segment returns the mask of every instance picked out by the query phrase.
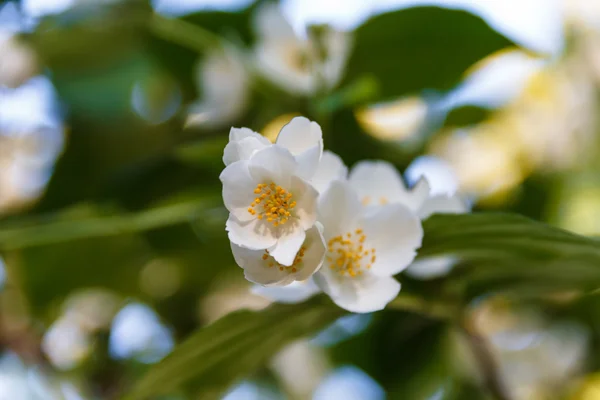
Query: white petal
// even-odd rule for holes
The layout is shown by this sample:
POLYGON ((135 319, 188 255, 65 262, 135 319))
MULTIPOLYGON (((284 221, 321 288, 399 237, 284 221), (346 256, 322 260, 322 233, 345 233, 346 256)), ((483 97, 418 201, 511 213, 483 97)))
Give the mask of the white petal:
POLYGON ((322 267, 326 251, 326 247, 322 232, 323 232, 323 228, 320 223, 316 223, 313 227, 306 232, 306 239, 303 245, 305 249, 304 256, 296 274, 295 279, 300 281, 304 281, 308 279, 322 267))
POLYGON ((231 242, 231 249, 235 260, 238 265, 243 268, 246 279, 254 283, 271 286, 274 285, 281 285, 289 283, 290 279, 288 272, 285 270, 280 270, 276 265, 269 267, 268 262, 262 259, 265 250, 252 250, 241 247, 231 242))
POLYGON ((414 278, 423 280, 439 278, 446 275, 453 267, 457 261, 454 257, 444 256, 438 257, 431 257, 419 260, 415 260, 405 271, 406 274, 414 278))
POLYGON ((311 278, 309 279, 305 281, 297 281, 285 286, 271 286, 267 287, 258 285, 253 286, 251 290, 254 293, 275 302, 290 304, 298 303, 302 302, 319 293, 321 291, 311 278))
POLYGON ((347 178, 348 169, 338 155, 326 149, 323 153, 321 160, 315 173, 310 182, 321 194, 325 191, 333 180, 343 180, 347 178))
POLYGON ((358 194, 364 205, 371 205, 400 202, 407 203, 408 193, 401 176, 393 165, 384 161, 363 161, 356 164, 352 169, 349 176, 349 181, 358 194))
POLYGON ((323 141, 321 127, 315 122, 313 122, 304 117, 295 117, 286 125, 281 130, 276 141, 277 144, 288 149, 297 159, 299 166, 298 175, 307 179, 314 176, 319 164, 323 150, 323 141))
POLYGON ((293 155, 297 155, 317 145, 322 151, 323 147, 322 131, 318 124, 304 117, 295 117, 287 124, 282 128, 275 143, 288 149, 293 155))
POLYGON ((292 221, 288 221, 285 225, 278 227, 280 234, 280 236, 274 246, 269 248, 269 252, 274 259, 281 264, 289 267, 293 262, 300 248, 304 242, 306 235, 305 231, 300 227, 298 223, 292 223, 292 221))
POLYGON ((271 144, 268 139, 256 132, 255 132, 248 128, 243 127, 239 128, 231 127, 229 135, 229 141, 232 142, 239 141, 250 137, 255 139, 260 142, 266 146, 271 144))
POLYGON ((229 142, 224 149, 223 161, 226 166, 241 160, 249 160, 254 153, 270 145, 271 144, 266 144, 254 137, 248 137, 238 140, 229 142))
MULTIPOLYGON (((282 265, 275 258, 271 248, 268 253, 264 250, 254 250, 243 248, 232 243, 232 250, 235 259, 239 266, 245 269, 246 278, 251 281, 263 285, 286 285, 296 281, 304 281, 309 278, 317 271, 321 268, 325 254, 325 243, 321 233, 322 227, 316 225, 305 233, 300 231, 305 240, 299 244, 303 247, 303 256, 292 267, 280 268, 282 265)), ((294 259, 296 256, 296 252, 292 253, 294 259)))
POLYGON ((248 169, 255 182, 268 184, 272 182, 286 189, 290 186, 290 177, 295 174, 297 167, 297 163, 291 153, 286 149, 276 145, 273 145, 256 152, 250 159, 248 169))
POLYGON ((227 166, 220 175, 220 179, 223 184, 223 188, 222 193, 225 207, 241 222, 248 221, 255 219, 256 217, 249 213, 248 209, 253 202, 256 196, 254 191, 257 185, 250 174, 248 161, 238 161, 227 166))
POLYGON ((356 193, 348 183, 344 181, 333 181, 325 192, 320 197, 318 203, 318 220, 324 225, 324 235, 326 239, 339 235, 352 230, 359 215, 363 208, 356 193))
POLYGON ((256 68, 264 77, 283 89, 297 95, 305 95, 314 93, 318 86, 318 81, 314 73, 309 68, 305 68, 297 64, 298 57, 302 57, 310 50, 306 43, 297 38, 293 37, 285 40, 273 40, 258 42, 254 49, 254 59, 256 64, 256 68))
POLYGON ((297 172, 298 176, 302 177, 306 179, 311 179, 315 174, 319 165, 322 154, 322 149, 316 145, 312 147, 295 156, 298 163, 298 168, 297 172))
POLYGON ((425 177, 421 177, 409 191, 408 195, 403 203, 405 205, 413 212, 417 212, 427 200, 430 196, 431 190, 429 182, 425 177))
POLYGON ((349 311, 359 313, 371 312, 381 310, 399 294, 401 284, 392 277, 379 277, 372 274, 365 274, 353 278, 347 277, 341 277, 327 268, 324 268, 315 275, 315 281, 320 288, 331 297, 332 300, 339 306, 349 311))
POLYGON ((423 237, 423 231, 420 219, 403 204, 391 204, 367 210, 361 217, 359 225, 364 231, 366 238, 365 247, 376 249, 376 260, 372 265, 372 273, 381 276, 389 276, 401 272, 413 261, 416 255, 416 251, 421 245, 423 237))
POLYGON ((310 184, 298 177, 292 176, 291 179, 291 183, 289 191, 293 194, 292 201, 296 201, 296 205, 294 209, 293 214, 297 219, 301 227, 306 230, 312 227, 317 219, 317 208, 318 192, 310 184))
POLYGON ((453 196, 437 195, 426 200, 420 208, 418 213, 421 219, 425 219, 436 213, 443 213, 458 214, 468 212, 468 207, 464 201, 455 195, 453 196))
POLYGON ((285 18, 278 5, 270 2, 265 2, 256 10, 254 17, 254 27, 263 39, 278 39, 296 37, 295 33, 291 25, 285 18))
POLYGON ((237 245, 256 250, 266 249, 272 247, 277 241, 272 224, 256 219, 251 221, 243 222, 238 220, 233 216, 231 214, 226 223, 226 228, 230 241, 237 245))
POLYGON ((431 188, 431 195, 435 195, 442 194, 451 195, 457 192, 459 186, 458 177, 450 163, 434 156, 425 155, 418 157, 412 161, 405 171, 405 176, 409 182, 416 182, 422 177, 426 177, 431 188))

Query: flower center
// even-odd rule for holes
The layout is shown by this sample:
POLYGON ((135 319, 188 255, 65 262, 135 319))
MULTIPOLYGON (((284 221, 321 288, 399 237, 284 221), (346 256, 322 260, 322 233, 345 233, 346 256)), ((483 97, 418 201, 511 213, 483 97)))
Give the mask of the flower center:
POLYGON ((364 247, 366 236, 362 229, 358 229, 353 232, 349 232, 344 235, 336 236, 328 241, 328 254, 326 258, 331 269, 336 271, 342 276, 354 277, 362 275, 364 269, 370 269, 372 265, 376 260, 376 251, 374 248, 368 249, 364 247))
POLYGON ((299 267, 299 265, 302 261, 305 254, 306 248, 305 246, 302 246, 296 255, 292 265, 288 266, 283 265, 279 263, 272 258, 267 249, 262 256, 262 258, 266 263, 269 268, 277 267, 281 271, 285 270, 290 273, 295 273, 299 267))
POLYGON ((296 201, 292 201, 292 193, 272 183, 268 184, 260 183, 253 192, 258 195, 248 208, 248 212, 253 215, 257 215, 257 219, 265 219, 276 227, 285 224, 291 216, 291 212, 296 205, 296 201))
POLYGON ((380 206, 381 205, 385 205, 389 203, 388 199, 386 197, 382 197, 373 199, 369 196, 365 196, 362 200, 362 204, 366 206, 367 205, 371 204, 371 201, 374 200, 374 202, 378 202, 380 206))

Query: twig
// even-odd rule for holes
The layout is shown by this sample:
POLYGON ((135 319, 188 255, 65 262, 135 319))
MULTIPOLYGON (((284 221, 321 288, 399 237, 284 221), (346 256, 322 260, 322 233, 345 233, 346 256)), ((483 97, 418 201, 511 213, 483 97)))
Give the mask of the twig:
POLYGON ((149 209, 135 213, 125 213, 112 215, 98 216, 93 215, 88 217, 73 219, 68 219, 66 215, 58 214, 50 216, 42 216, 29 221, 28 226, 6 227, 0 225, 0 250, 13 250, 66 242, 80 239, 113 236, 129 233, 141 232, 166 226, 176 225, 182 223, 191 222, 199 217, 199 212, 206 211, 217 205, 217 196, 208 196, 202 199, 149 209))
POLYGON ((467 342, 471 349, 478 366, 482 372, 484 385, 492 396, 497 400, 512 400, 501 378, 496 360, 490 350, 488 342, 482 335, 478 333, 473 324, 468 318, 463 318, 459 326, 465 337, 467 342))
POLYGON ((454 319, 454 317, 457 313, 457 309, 452 304, 439 302, 429 301, 417 296, 405 293, 399 293, 401 294, 388 304, 388 308, 421 314, 434 319, 454 319))

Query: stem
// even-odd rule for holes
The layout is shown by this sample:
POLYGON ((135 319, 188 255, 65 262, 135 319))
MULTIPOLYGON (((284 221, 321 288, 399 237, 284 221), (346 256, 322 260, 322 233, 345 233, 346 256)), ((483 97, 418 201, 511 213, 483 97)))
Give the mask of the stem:
POLYGON ((112 236, 143 231, 190 221, 199 217, 199 213, 215 206, 218 202, 213 198, 203 200, 160 207, 136 213, 130 213, 112 216, 82 218, 74 220, 62 220, 61 215, 50 217, 42 216, 31 221, 30 226, 0 229, 0 249, 4 251, 52 244, 87 238, 112 236))
POLYGON ((465 317, 459 327, 471 349, 477 363, 482 373, 484 385, 492 396, 497 400, 512 400, 502 380, 498 369, 498 365, 490 349, 487 341, 482 335, 477 332, 474 325, 469 319, 465 317))
POLYGON ((455 307, 451 304, 439 302, 429 302, 419 297, 413 295, 400 293, 401 294, 388 304, 388 307, 393 309, 418 313, 437 319, 453 319, 457 312, 455 307))
MULTIPOLYGON (((253 60, 242 51, 236 50, 241 46, 236 43, 197 25, 178 19, 172 19, 163 17, 155 13, 149 23, 149 28, 152 33, 161 38, 175 44, 186 47, 199 53, 203 53, 211 49, 234 49, 242 61, 243 67, 250 76, 256 76, 261 74, 255 69, 253 60)), ((253 89, 262 94, 267 98, 272 98, 274 94, 264 89, 263 85, 255 79, 249 79, 249 84, 253 89)))
POLYGON ((221 37, 208 30, 196 25, 184 21, 180 19, 171 19, 163 17, 154 13, 149 23, 149 27, 152 32, 158 36, 173 43, 184 46, 202 53, 208 49, 223 46, 221 37))

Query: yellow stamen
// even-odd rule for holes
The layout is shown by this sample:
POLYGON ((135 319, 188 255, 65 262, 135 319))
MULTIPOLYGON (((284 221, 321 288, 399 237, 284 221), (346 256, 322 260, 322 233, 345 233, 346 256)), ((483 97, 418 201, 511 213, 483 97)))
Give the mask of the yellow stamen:
POLYGON ((307 249, 303 245, 299 250, 294 259, 292 265, 288 266, 283 265, 277 262, 274 258, 270 257, 268 250, 265 251, 261 258, 265 261, 267 266, 270 267, 277 266, 280 271, 285 271, 289 273, 296 273, 302 265, 304 255, 307 249))
POLYGON ((256 215, 258 219, 265 219, 273 224, 274 227, 287 223, 292 215, 292 211, 296 206, 296 202, 291 200, 293 195, 285 189, 273 183, 261 183, 256 186, 253 192, 258 195, 250 205, 248 212, 252 215, 256 215))
POLYGON ((356 229, 355 231, 346 233, 344 235, 336 236, 330 239, 327 244, 327 249, 328 253, 325 259, 331 269, 336 271, 341 275, 347 277, 354 278, 363 274, 364 270, 371 268, 371 264, 375 262, 375 258, 376 250, 373 248, 369 249, 365 249, 364 244, 367 238, 362 229, 356 229))

